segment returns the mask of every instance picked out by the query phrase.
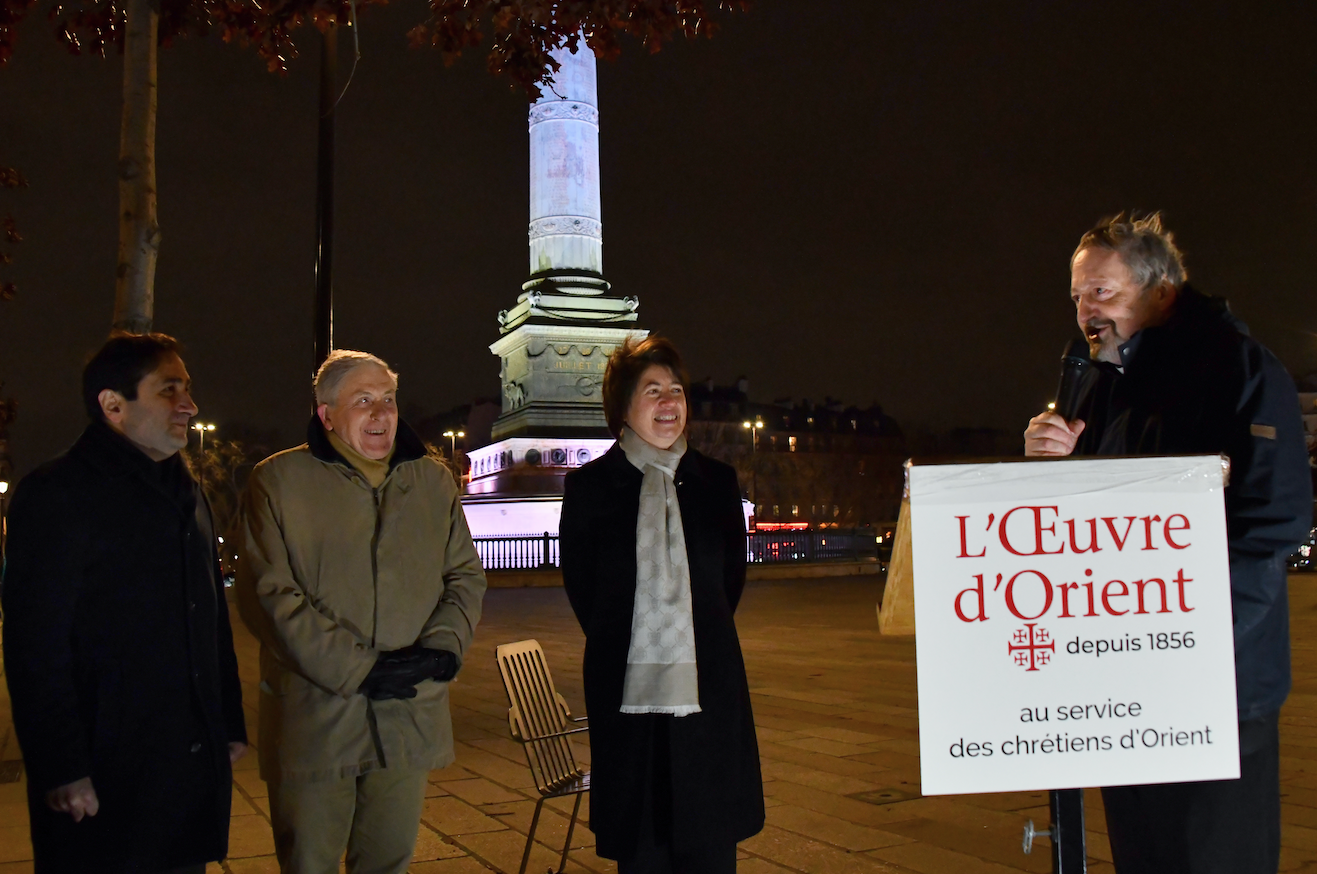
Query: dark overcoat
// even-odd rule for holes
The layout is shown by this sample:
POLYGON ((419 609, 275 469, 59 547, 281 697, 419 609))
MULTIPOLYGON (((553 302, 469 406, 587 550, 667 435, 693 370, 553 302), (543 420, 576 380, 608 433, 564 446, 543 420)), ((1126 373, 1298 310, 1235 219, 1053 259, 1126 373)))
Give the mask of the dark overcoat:
POLYGON ((154 872, 220 859, 226 854, 231 790, 228 742, 246 740, 237 669, 211 517, 201 492, 178 456, 156 463, 103 423, 91 424, 70 451, 21 480, 13 497, 3 593, 5 663, 15 726, 26 766, 36 874, 72 872, 154 872), (45 806, 46 791, 90 775, 100 803, 99 814, 78 822, 45 806))
POLYGON ((1279 360, 1251 336, 1222 299, 1205 296, 1186 284, 1181 290, 1173 316, 1167 323, 1141 330, 1119 348, 1124 368, 1098 362, 1077 416, 1087 424, 1076 445, 1075 456, 1115 456, 1137 454, 1227 454, 1232 468, 1224 495, 1228 537, 1239 721, 1254 720, 1277 712, 1286 699, 1291 684, 1286 559, 1309 532, 1312 521, 1312 484, 1296 388, 1279 360))
POLYGON ((671 810, 654 812, 654 819, 671 825, 673 849, 679 852, 729 845, 760 832, 765 818, 760 766, 748 684, 733 616, 745 582, 746 537, 735 470, 690 448, 682 458, 675 479, 689 561, 701 713, 680 717, 620 712, 631 630, 636 580, 636 531, 642 475, 615 445, 606 455, 567 475, 560 531, 563 577, 568 597, 585 634, 584 685, 590 728, 591 760, 591 829, 596 834, 598 854, 612 859, 634 856, 646 795, 670 803, 671 810), (655 771, 655 745, 666 740, 668 759, 671 785, 651 794, 644 790, 655 771))

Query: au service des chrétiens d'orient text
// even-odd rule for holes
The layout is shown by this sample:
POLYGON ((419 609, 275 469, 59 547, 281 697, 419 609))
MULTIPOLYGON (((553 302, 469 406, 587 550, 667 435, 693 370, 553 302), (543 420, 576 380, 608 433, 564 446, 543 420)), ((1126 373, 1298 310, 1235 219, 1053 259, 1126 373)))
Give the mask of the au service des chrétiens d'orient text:
MULTIPOLYGON (((1027 568, 1001 573, 972 573, 969 585, 956 592, 951 605, 959 622, 974 624, 1001 617, 1015 626, 1006 645, 1008 658, 1026 672, 1039 672, 1058 659, 1121 660, 1123 669, 1134 671, 1156 670, 1155 659, 1196 648, 1194 580, 1175 559, 1192 545, 1192 523, 1187 513, 1062 518, 1058 505, 1024 505, 984 516, 957 515, 959 541, 957 559, 985 558, 991 548, 1026 561, 1035 556, 1070 555, 1088 565, 1101 565, 1100 553, 1141 553, 1147 560, 1147 570, 1139 579, 1111 579, 1084 566, 1082 579, 1053 579, 1041 569, 1027 568), (1157 629, 1068 635, 1056 629, 1068 619, 1104 619, 1130 616, 1158 618, 1157 629)), ((1032 702, 1019 708, 1019 731, 1013 736, 993 738, 959 738, 950 745, 949 756, 960 759, 1202 747, 1215 744, 1211 725, 1181 726, 1158 724, 1156 714, 1138 700, 1085 700, 1082 693, 1057 700, 1032 702)))

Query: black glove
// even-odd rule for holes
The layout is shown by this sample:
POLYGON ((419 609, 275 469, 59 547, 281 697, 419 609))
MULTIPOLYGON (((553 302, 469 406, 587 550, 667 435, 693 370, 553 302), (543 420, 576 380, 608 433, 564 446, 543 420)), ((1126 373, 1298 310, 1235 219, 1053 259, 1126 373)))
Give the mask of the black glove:
POLYGON ((434 649, 423 649, 429 668, 428 678, 441 682, 451 681, 457 672, 459 665, 457 656, 450 651, 434 649))
POLYGON ((400 650, 381 652, 367 676, 362 682, 358 691, 373 700, 405 699, 414 698, 416 694, 415 684, 419 681, 412 678, 415 673, 415 660, 400 650))
POLYGON ((455 675, 458 665, 456 654, 447 651, 430 649, 415 644, 402 649, 383 652, 378 656, 375 664, 359 688, 359 692, 374 700, 408 699, 416 697, 415 685, 428 679, 448 681, 455 675))

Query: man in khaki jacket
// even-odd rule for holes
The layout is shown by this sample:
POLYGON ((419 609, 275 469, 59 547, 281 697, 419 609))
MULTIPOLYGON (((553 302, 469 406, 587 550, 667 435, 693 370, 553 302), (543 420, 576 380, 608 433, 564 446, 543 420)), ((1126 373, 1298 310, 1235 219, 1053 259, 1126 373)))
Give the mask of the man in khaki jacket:
POLYGON ((404 874, 414 850, 428 771, 451 764, 454 757, 447 689, 472 641, 487 583, 465 520, 454 480, 397 414, 397 376, 375 355, 340 350, 330 355, 315 377, 316 412, 310 424, 307 444, 274 455, 254 468, 244 499, 244 523, 236 585, 241 615, 261 642, 258 745, 261 776, 267 781, 277 854, 283 874, 336 874, 345 849, 350 874, 404 874))

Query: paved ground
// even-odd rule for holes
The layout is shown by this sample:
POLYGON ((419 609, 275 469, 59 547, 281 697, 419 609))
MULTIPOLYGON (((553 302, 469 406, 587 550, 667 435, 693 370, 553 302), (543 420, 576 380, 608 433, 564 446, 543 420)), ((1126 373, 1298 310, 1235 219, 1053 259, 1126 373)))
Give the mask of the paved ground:
MULTIPOLYGON (((919 796, 914 648, 911 640, 880 638, 874 618, 877 580, 851 579, 751 583, 737 617, 750 674, 769 809, 766 831, 741 845, 740 873, 794 872, 858 874, 997 874, 1050 871, 1049 848, 1044 840, 1030 857, 1020 853, 1020 830, 1029 817, 1041 825, 1048 820, 1044 793, 925 798, 919 796)), ((490 869, 516 872, 533 805, 534 790, 519 748, 507 739, 506 704, 492 658, 495 644, 535 636, 547 651, 560 690, 572 706, 582 710, 579 663, 582 640, 560 589, 490 590, 475 650, 453 692, 458 764, 433 774, 413 874, 480 874, 490 869)), ((1296 686, 1282 717, 1284 820, 1282 870, 1317 872, 1317 612, 1317 576, 1291 577, 1296 686)), ((230 859, 210 871, 243 874, 275 873, 264 788, 248 755, 235 779, 230 859)), ((32 871, 22 783, 0 781, 0 874, 32 871)), ((546 813, 529 871, 541 874, 557 860, 551 848, 564 837, 568 807, 546 813)), ((1111 874, 1100 797, 1088 793, 1090 872, 1111 874)), ((569 871, 609 872, 616 868, 593 854, 589 830, 577 830, 569 871)), ((243 630, 238 641, 246 701, 255 703, 256 646, 243 630)), ((9 763, 19 756, 8 725, 8 700, 0 696, 0 755, 9 763)))

